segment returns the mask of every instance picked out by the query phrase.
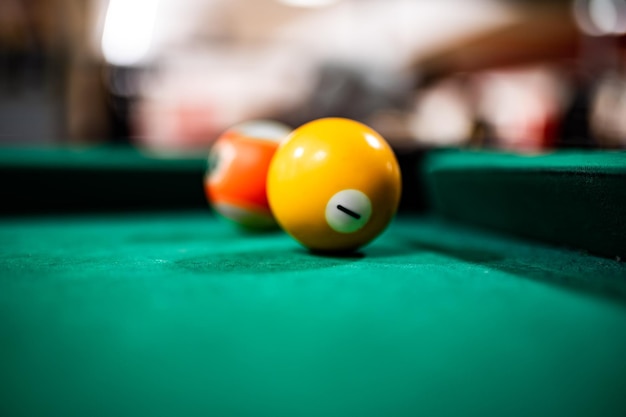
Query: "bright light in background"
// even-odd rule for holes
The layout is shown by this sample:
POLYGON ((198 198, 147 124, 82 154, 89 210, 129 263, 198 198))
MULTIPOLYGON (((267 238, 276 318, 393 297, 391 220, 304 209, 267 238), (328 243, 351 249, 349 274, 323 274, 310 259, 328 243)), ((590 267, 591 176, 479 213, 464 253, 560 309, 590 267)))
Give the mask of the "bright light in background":
POLYGON ((141 63, 148 55, 152 41, 155 20, 160 0, 110 0, 106 15, 102 40, 102 51, 107 62, 121 66, 132 66, 141 63))
POLYGON ((290 6, 297 7, 311 8, 320 7, 324 7, 338 2, 338 0, 279 0, 280 3, 290 6))
POLYGON ((626 0, 578 0, 573 3, 573 10, 576 21, 579 26, 585 33, 595 36, 626 33, 626 0))

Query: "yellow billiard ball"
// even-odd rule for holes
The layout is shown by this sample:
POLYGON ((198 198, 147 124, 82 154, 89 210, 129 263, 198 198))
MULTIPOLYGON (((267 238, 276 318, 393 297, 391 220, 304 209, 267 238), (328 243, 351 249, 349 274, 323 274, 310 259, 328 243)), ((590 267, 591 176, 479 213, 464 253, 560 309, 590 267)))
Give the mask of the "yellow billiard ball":
POLYGON ((326 118, 310 122, 298 128, 279 146, 270 163, 267 180, 268 201, 276 220, 283 229, 303 245, 315 251, 352 251, 369 243, 385 229, 396 213, 401 193, 401 178, 399 165, 390 146, 376 131, 356 121, 340 118, 326 118))

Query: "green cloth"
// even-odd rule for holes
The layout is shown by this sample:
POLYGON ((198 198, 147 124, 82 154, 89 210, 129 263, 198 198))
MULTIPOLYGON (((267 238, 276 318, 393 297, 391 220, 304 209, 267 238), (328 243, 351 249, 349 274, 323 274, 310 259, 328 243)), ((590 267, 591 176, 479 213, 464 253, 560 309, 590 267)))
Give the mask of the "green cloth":
POLYGON ((382 237, 353 257, 320 257, 307 252, 282 232, 265 235, 245 234, 205 212, 0 219, 0 416, 316 416, 626 416, 626 265, 617 261, 450 225, 427 218, 398 218, 382 237))
POLYGON ((126 211, 143 211, 206 207, 206 200, 201 182, 207 161, 201 158, 166 158, 148 154, 126 146, 114 147, 98 147, 34 149, 18 148, 0 148, 0 177, 5 178, 1 194, 0 215, 26 215, 33 214, 126 211))
POLYGON ((445 151, 430 153, 418 173, 424 180, 430 193, 429 198, 435 212, 449 219, 557 244, 583 249, 603 256, 626 258, 626 151, 563 151, 538 155, 517 155, 483 151, 445 151))
POLYGON ((202 169, 206 163, 205 159, 194 156, 173 155, 169 157, 155 153, 146 152, 127 146, 105 146, 99 147, 93 146, 78 147, 26 148, 22 147, 10 148, 4 147, 0 148, 0 168, 11 168, 23 170, 52 169, 91 171, 118 170, 152 171, 156 170, 172 172, 202 169))

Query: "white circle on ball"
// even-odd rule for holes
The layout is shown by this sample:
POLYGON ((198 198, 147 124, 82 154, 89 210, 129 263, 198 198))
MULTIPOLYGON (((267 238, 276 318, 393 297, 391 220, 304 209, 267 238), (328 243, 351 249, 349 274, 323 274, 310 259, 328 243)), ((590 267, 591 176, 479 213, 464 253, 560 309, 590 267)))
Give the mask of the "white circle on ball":
POLYGON ((338 192, 332 196, 326 206, 325 217, 328 224, 332 229, 340 233, 353 233, 359 230, 365 226, 371 217, 372 209, 371 202, 367 195, 360 191, 355 189, 347 189, 338 192))

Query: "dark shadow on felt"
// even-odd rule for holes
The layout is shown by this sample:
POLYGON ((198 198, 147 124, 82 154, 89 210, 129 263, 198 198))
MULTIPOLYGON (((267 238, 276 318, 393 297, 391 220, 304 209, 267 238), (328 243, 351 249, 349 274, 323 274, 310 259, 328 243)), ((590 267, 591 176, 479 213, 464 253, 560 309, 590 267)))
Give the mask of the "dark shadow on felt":
POLYGON ((367 255, 360 250, 352 251, 329 251, 306 249, 300 249, 300 252, 304 253, 305 252, 313 256, 322 258, 354 260, 363 258, 367 255))
POLYGON ((435 252, 465 262, 483 265, 487 268, 494 269, 520 277, 557 286, 569 290, 607 299, 612 301, 622 306, 626 306, 626 264, 612 260, 590 255, 586 262, 576 262, 582 254, 572 251, 560 254, 572 258, 560 262, 556 265, 544 259, 532 258, 531 253, 519 257, 515 252, 509 253, 511 248, 500 251, 478 249, 469 245, 454 245, 438 244, 416 240, 406 239, 406 245, 416 250, 435 252))
POLYGON ((364 255, 358 252, 349 256, 337 256, 315 255, 303 248, 297 248, 291 252, 283 249, 258 250, 248 251, 216 253, 208 253, 204 255, 180 260, 175 263, 176 267, 196 273, 207 274, 234 274, 245 273, 266 274, 288 272, 306 271, 327 268, 341 265, 361 259, 364 255))

